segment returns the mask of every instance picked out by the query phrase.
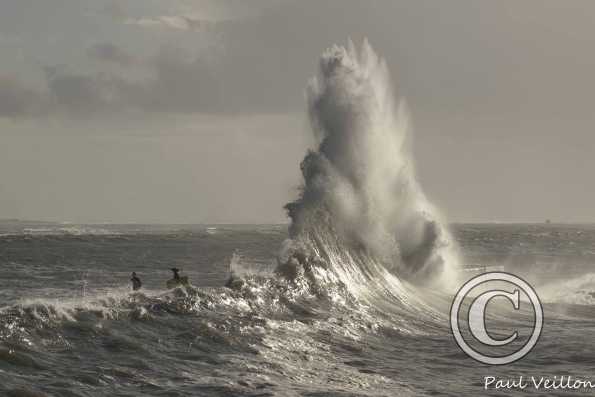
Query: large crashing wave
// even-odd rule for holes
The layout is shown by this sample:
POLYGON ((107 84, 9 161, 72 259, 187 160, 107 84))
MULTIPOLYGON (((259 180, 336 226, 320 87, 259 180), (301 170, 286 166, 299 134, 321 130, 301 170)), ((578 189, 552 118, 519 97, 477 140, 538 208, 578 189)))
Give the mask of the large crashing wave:
POLYGON ((311 81, 307 93, 312 129, 319 143, 316 151, 309 151, 301 164, 304 181, 300 197, 285 207, 291 219, 290 234, 293 253, 287 255, 288 261, 279 268, 286 271, 290 263, 311 267, 311 258, 329 265, 341 281, 353 284, 376 278, 386 269, 393 275, 417 283, 437 282, 446 286, 452 279, 457 257, 453 241, 437 212, 426 199, 415 177, 409 141, 409 119, 404 103, 395 103, 390 78, 385 62, 376 55, 368 43, 364 43, 359 53, 351 42, 347 47, 334 46, 326 51, 321 58, 318 76, 311 81), (307 253, 295 254, 305 248, 307 253))

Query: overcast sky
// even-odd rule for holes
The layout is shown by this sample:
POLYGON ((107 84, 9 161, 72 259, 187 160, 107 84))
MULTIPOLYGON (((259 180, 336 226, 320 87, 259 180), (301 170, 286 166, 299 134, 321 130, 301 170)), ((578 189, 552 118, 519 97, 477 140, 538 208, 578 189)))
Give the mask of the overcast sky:
POLYGON ((349 37, 360 43, 365 36, 389 65, 398 95, 406 98, 413 115, 415 161, 423 188, 451 221, 540 221, 595 222, 595 109, 595 1, 550 1, 412 0, 408 1, 154 0, 7 0, 0 3, 0 217, 80 222, 285 222, 282 206, 297 195, 299 163, 306 149, 313 144, 305 113, 304 89, 323 50, 335 43, 344 44, 349 37))

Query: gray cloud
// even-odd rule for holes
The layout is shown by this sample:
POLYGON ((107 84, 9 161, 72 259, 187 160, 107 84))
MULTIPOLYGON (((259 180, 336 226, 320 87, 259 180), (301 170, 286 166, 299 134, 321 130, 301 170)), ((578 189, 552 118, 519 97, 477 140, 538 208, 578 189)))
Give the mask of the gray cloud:
POLYGON ((231 109, 226 109, 225 87, 224 76, 217 72, 217 65, 204 57, 191 57, 183 50, 172 48, 164 48, 150 62, 154 75, 140 83, 126 85, 126 91, 128 95, 127 99, 136 106, 149 111, 190 113, 197 112, 213 113, 224 112, 231 109))
POLYGON ((87 55, 92 58, 100 61, 118 64, 121 66, 133 66, 136 62, 136 58, 118 46, 112 43, 98 43, 87 49, 87 55))
POLYGON ((69 67, 45 67, 46 86, 36 91, 26 89, 19 84, 6 82, 0 86, 0 94, 6 104, 6 112, 0 112, 0 116, 20 117, 28 114, 26 109, 44 103, 45 114, 67 114, 77 117, 83 117, 98 113, 121 112, 130 109, 152 112, 183 113, 244 113, 280 111, 292 108, 286 98, 293 98, 296 105, 301 99, 301 87, 288 94, 283 92, 286 86, 282 81, 271 81, 281 76, 269 72, 270 79, 266 77, 267 68, 258 69, 250 66, 244 70, 240 59, 236 62, 234 55, 227 54, 219 55, 209 52, 193 56, 189 51, 173 47, 164 47, 154 56, 141 61, 133 58, 115 46, 104 44, 93 46, 89 53, 94 58, 124 66, 142 68, 144 77, 122 75, 112 70, 90 73, 71 71, 69 67))
POLYGON ((93 75, 78 74, 62 71, 56 68, 45 68, 46 76, 46 87, 33 89, 25 85, 15 78, 0 77, 0 117, 18 119, 66 115, 77 118, 90 116, 94 114, 102 114, 118 112, 124 107, 131 106, 131 103, 124 104, 127 84, 121 79, 115 76, 101 73, 93 75))
MULTIPOLYGON (((303 108, 303 88, 315 67, 316 60, 325 47, 336 42, 344 42, 349 35, 359 42, 366 36, 387 60, 402 94, 408 97, 414 112, 460 112, 471 111, 475 114, 541 114, 571 116, 578 113, 587 114, 589 103, 593 103, 593 84, 589 76, 595 60, 587 48, 590 35, 589 19, 578 8, 554 14, 546 6, 530 11, 531 6, 518 5, 515 18, 510 18, 501 3, 482 3, 481 7, 471 7, 469 1, 453 1, 446 4, 421 1, 413 2, 378 2, 376 8, 358 1, 342 1, 340 14, 332 2, 311 3, 295 2, 268 3, 256 14, 235 19, 215 21, 196 19, 199 12, 129 19, 129 23, 169 27, 166 31, 127 28, 127 34, 139 38, 145 46, 142 62, 127 53, 119 43, 106 41, 88 48, 87 54, 95 59, 143 70, 142 77, 107 68, 102 72, 77 72, 82 66, 69 65, 70 73, 65 72, 48 79, 48 93, 62 108, 89 113, 95 105, 100 110, 142 109, 150 112, 217 113, 296 111, 303 108), (205 48, 192 48, 193 43, 201 40, 213 42, 205 48), (154 37, 166 38, 151 48, 146 42, 154 37), (574 28, 566 34, 558 24, 574 28), (539 13, 539 24, 528 16, 539 13)), ((17 95, 14 88, 4 87, 5 94, 22 108, 33 97, 23 92, 17 95)), ((10 111, 17 117, 23 112, 10 111)))
POLYGON ((39 111, 43 101, 39 93, 27 87, 15 78, 0 76, 0 117, 19 118, 32 116, 39 111))
POLYGON ((125 24, 132 25, 137 25, 143 27, 163 27, 184 30, 190 30, 199 31, 208 29, 213 27, 216 23, 211 21, 196 19, 185 16, 160 16, 158 17, 128 18, 125 22, 125 24))
POLYGON ((126 15, 126 14, 121 4, 114 0, 110 1, 109 1, 102 7, 101 12, 110 17, 116 19, 123 19, 126 15))
POLYGON ((72 72, 59 67, 46 68, 47 92, 42 93, 50 99, 52 111, 77 117, 83 117, 95 114, 120 113, 129 110, 140 110, 150 112, 185 113, 224 113, 232 109, 224 105, 221 91, 223 89, 221 77, 215 73, 215 67, 203 58, 189 57, 185 51, 165 47, 155 56, 141 64, 137 62, 137 66, 149 69, 149 76, 135 79, 127 78, 113 72, 82 73, 72 72))
MULTIPOLYGON (((79 116, 108 111, 118 112, 128 109, 139 109, 151 112, 186 113, 242 113, 294 111, 303 107, 303 88, 323 47, 333 42, 325 18, 340 20, 333 16, 332 7, 301 7, 297 4, 263 0, 257 13, 244 8, 241 2, 235 3, 234 11, 220 14, 229 19, 201 20, 191 13, 186 15, 131 18, 125 20, 129 24, 166 27, 169 31, 163 31, 160 37, 171 37, 171 41, 159 43, 154 56, 144 54, 142 59, 132 56, 119 43, 107 41, 95 44, 85 51, 94 60, 103 61, 95 66, 106 69, 98 72, 85 66, 85 72, 81 72, 81 66, 72 64, 53 73, 47 73, 47 87, 39 88, 50 100, 49 113, 66 113, 79 116), (190 44, 197 37, 212 43, 205 48, 193 49, 190 44), (128 67, 121 71, 108 68, 110 63, 128 67), (134 68, 142 69, 141 77, 131 74, 134 68), (185 43, 178 46, 171 42, 183 38, 185 43)), ((349 32, 343 25, 349 25, 351 17, 334 25, 333 30, 349 32)), ((155 35, 148 29, 143 32, 134 30, 135 34, 141 34, 145 37, 155 35)), ((117 7, 107 7, 122 16, 125 12, 117 7)), ((342 41, 348 34, 341 34, 342 41)))
POLYGON ((112 75, 100 73, 93 75, 70 73, 53 68, 46 68, 46 74, 48 91, 47 95, 50 101, 50 107, 53 112, 63 112, 78 117, 82 117, 98 113, 110 112, 117 111, 122 104, 122 80, 112 75))

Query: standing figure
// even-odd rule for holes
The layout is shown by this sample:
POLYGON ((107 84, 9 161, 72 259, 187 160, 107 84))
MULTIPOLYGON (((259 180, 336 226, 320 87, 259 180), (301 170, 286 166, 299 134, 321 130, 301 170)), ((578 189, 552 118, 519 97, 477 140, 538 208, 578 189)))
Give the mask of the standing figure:
POLYGON ((138 278, 135 272, 132 272, 131 283, 132 281, 132 287, 133 291, 137 291, 138 290, 142 287, 142 283, 140 279, 141 278, 138 278))
POLYGON ((168 288, 175 288, 179 286, 189 286, 188 276, 181 276, 179 275, 180 269, 174 267, 174 268, 169 269, 173 272, 173 278, 167 281, 167 284, 166 282, 168 288))

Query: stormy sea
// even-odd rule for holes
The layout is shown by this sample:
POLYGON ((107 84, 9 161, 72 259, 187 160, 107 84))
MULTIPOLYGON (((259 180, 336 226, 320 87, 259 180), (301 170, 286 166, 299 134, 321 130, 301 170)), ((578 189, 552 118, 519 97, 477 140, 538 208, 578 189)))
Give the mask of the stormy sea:
MULTIPOLYGON (((504 391, 486 386, 486 379, 515 380, 535 377, 589 379, 595 369, 594 339, 595 321, 595 226, 554 224, 450 224, 427 199, 415 176, 407 107, 393 98, 392 85, 384 63, 365 42, 362 48, 332 46, 320 59, 318 75, 307 85, 308 111, 317 145, 302 160, 303 183, 297 198, 284 206, 291 222, 287 225, 137 225, 49 223, 17 221, 0 221, 0 396, 366 396, 589 395, 595 390, 587 387, 527 388, 511 385, 504 391), (478 363, 462 351, 453 338, 448 315, 454 295, 465 281, 489 271, 510 272, 532 284, 543 305, 544 323, 539 342, 526 356, 512 364, 497 366, 478 363), (172 266, 180 269, 190 284, 167 288, 172 266), (142 289, 132 292, 130 280, 132 271, 142 280, 142 289)), ((526 339, 534 317, 524 301, 519 311, 502 301, 493 303, 486 320, 491 331, 506 337, 514 329, 526 339)))

